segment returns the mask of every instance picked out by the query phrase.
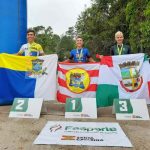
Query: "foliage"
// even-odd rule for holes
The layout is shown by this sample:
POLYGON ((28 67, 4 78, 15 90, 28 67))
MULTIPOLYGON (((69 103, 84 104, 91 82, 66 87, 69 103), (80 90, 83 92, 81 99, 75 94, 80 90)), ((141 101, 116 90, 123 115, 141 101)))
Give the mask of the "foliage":
POLYGON ((57 53, 59 57, 59 61, 62 61, 68 58, 70 50, 75 47, 75 37, 78 35, 82 36, 84 40, 84 46, 90 49, 90 50, 94 57, 96 53, 105 55, 109 55, 109 49, 115 43, 114 37, 115 33, 120 30, 124 33, 125 40, 123 41, 131 46, 132 52, 136 53, 139 52, 143 52, 150 53, 150 7, 150 0, 91 0, 91 7, 87 8, 82 12, 78 18, 75 27, 69 27, 65 34, 61 36, 54 34, 50 26, 46 28, 42 26, 33 27, 37 35, 37 42, 41 44, 46 54, 57 53))
POLYGON ((150 12, 150 4, 149 0, 144 0, 146 1, 140 0, 133 0, 129 2, 126 8, 126 18, 129 24, 129 39, 134 51, 137 52, 137 49, 140 52, 146 52, 146 48, 147 50, 150 46, 150 12))
POLYGON ((45 53, 48 54, 57 53, 59 57, 59 60, 62 61, 68 58, 69 56, 69 52, 74 46, 74 41, 73 39, 75 35, 74 28, 72 27, 70 27, 66 33, 66 35, 63 35, 61 38, 59 35, 55 34, 53 34, 52 28, 50 26, 46 28, 42 26, 36 26, 38 27, 33 27, 34 30, 36 34, 36 42, 42 45, 43 48, 45 53))
POLYGON ((68 36, 64 35, 66 36, 62 36, 60 41, 59 44, 57 53, 59 57, 59 61, 62 61, 69 58, 69 54, 70 50, 74 47, 74 41, 72 37, 73 36, 68 36))
POLYGON ((33 28, 35 30, 36 34, 36 41, 41 44, 43 48, 45 53, 47 54, 56 53, 56 50, 57 44, 60 40, 60 37, 58 35, 54 34, 53 33, 52 28, 50 26, 46 28, 42 26, 38 26, 33 28))
POLYGON ((90 49, 92 50, 94 54, 98 52, 105 55, 109 55, 109 52, 110 46, 114 44, 114 34, 119 30, 123 32, 124 34, 125 41, 124 42, 130 45, 132 49, 132 52, 136 53, 137 52, 149 52, 150 42, 150 1, 148 0, 142 1, 144 0, 92 0, 92 6, 81 13, 76 24, 76 27, 77 33, 82 35, 85 39, 87 41, 89 47, 91 42, 88 42, 92 40, 93 45, 90 49))

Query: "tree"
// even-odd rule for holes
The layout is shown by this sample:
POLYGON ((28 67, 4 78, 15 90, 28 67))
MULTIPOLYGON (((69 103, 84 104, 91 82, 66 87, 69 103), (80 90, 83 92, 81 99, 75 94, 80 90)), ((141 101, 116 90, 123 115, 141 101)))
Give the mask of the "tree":
POLYGON ((62 61, 69 58, 69 54, 70 50, 74 47, 75 43, 74 45, 74 39, 73 41, 72 37, 64 35, 64 36, 61 37, 58 47, 57 53, 59 57, 59 61, 62 61))
POLYGON ((66 30, 66 36, 68 36, 72 38, 73 40, 75 38, 76 34, 74 28, 75 27, 70 27, 69 27, 67 32, 66 30))
POLYGON ((81 34, 89 44, 90 49, 92 49, 93 53, 100 53, 105 55, 109 55, 109 50, 110 46, 114 43, 114 34, 119 30, 123 31, 125 35, 125 37, 128 37, 128 33, 127 31, 128 25, 125 18, 125 10, 127 3, 127 1, 123 0, 93 0, 92 3, 93 1, 91 8, 87 8, 84 12, 82 12, 78 19, 76 26, 77 33, 81 34))
POLYGON ((145 52, 145 49, 149 48, 150 44, 150 10, 150 4, 149 0, 144 0, 146 1, 140 0, 132 0, 132 1, 128 3, 126 10, 126 18, 129 24, 129 39, 131 44, 134 51, 135 52, 145 52))
POLYGON ((89 48, 93 55, 97 53, 105 55, 109 55, 109 51, 110 47, 114 44, 115 40, 114 36, 116 32, 120 30, 124 33, 125 43, 130 44, 131 48, 134 53, 139 52, 149 52, 150 42, 150 0, 91 0, 92 2, 91 7, 87 8, 80 14, 74 27, 69 27, 64 35, 60 37, 54 34, 51 27, 46 28, 42 26, 38 26, 34 28, 37 34, 37 40, 43 47, 46 53, 57 53, 59 56, 59 60, 63 60, 67 58, 71 49, 76 45, 74 40, 77 35, 83 36, 85 47, 89 48))
POLYGON ((60 40, 60 37, 58 35, 54 34, 53 33, 52 28, 50 26, 46 28, 42 26, 38 26, 33 28, 35 30, 36 34, 36 41, 41 44, 43 48, 45 53, 47 54, 56 53, 57 49, 57 44, 60 40))

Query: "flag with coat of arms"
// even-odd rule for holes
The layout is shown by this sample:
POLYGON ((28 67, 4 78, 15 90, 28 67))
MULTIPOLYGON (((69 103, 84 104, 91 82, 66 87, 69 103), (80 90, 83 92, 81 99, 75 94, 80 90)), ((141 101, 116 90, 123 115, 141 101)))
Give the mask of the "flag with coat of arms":
POLYGON ((99 107, 104 107, 113 105, 113 101, 115 98, 124 99, 146 99, 148 105, 149 103, 150 105, 150 65, 148 60, 145 54, 141 53, 137 54, 124 55, 116 56, 104 56, 101 60, 100 70, 96 95, 97 105, 99 107))
POLYGON ((58 82, 57 99, 58 101, 64 103, 66 102, 66 98, 95 98, 96 96, 96 92, 99 74, 99 63, 59 63, 58 66, 58 82))
POLYGON ((56 76, 57 64, 58 56, 55 54, 48 55, 36 57, 30 56, 19 56, 7 54, 2 53, 1 55, 0 53, 0 105, 8 105, 13 103, 14 98, 42 98, 45 100, 52 100, 56 99, 56 76))

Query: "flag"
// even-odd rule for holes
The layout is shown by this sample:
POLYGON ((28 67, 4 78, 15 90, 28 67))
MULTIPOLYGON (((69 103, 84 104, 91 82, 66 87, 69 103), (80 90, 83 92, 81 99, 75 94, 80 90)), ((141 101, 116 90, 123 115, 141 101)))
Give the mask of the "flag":
POLYGON ((113 103, 113 99, 115 98, 126 99, 137 98, 142 99, 146 99, 148 104, 149 102, 150 104, 150 66, 149 61, 145 59, 145 55, 141 53, 141 54, 122 55, 120 56, 104 56, 101 61, 98 84, 96 95, 97 102, 97 106, 100 107, 111 106, 113 103))
POLYGON ((58 68, 58 83, 57 100, 64 103, 66 102, 66 98, 95 98, 96 96, 96 91, 99 73, 99 63, 59 63, 58 68))
POLYGON ((27 56, 20 56, 5 54, 0 54, 0 105, 3 105, 12 104, 14 98, 43 98, 46 100, 54 100, 56 97, 56 79, 57 59, 58 59, 56 54, 44 56, 35 57, 27 56))

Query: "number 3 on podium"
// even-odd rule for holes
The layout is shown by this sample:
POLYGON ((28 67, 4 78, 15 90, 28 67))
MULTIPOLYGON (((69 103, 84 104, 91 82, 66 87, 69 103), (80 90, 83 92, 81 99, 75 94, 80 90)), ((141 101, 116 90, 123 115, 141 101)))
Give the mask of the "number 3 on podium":
POLYGON ((115 100, 114 104, 115 102, 115 112, 118 113, 130 113, 128 114, 133 113, 133 108, 130 100, 128 99, 115 99, 114 102, 115 100))

